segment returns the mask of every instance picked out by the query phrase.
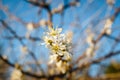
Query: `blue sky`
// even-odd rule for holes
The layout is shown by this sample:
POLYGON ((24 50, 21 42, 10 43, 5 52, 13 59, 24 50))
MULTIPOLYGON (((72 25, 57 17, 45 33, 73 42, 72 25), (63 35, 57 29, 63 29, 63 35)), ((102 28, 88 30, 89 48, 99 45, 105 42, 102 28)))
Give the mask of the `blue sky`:
MULTIPOLYGON (((71 7, 65 10, 63 19, 60 14, 57 14, 53 15, 53 22, 54 26, 59 26, 63 28, 63 32, 65 32, 69 30, 73 31, 73 41, 74 45, 76 43, 80 44, 74 49, 74 58, 78 57, 79 55, 83 53, 88 46, 88 44, 82 44, 86 39, 87 35, 88 36, 90 35, 86 33, 86 29, 88 29, 90 28, 93 32, 98 31, 98 35, 97 33, 95 33, 95 37, 97 37, 100 32, 97 28, 102 29, 104 25, 97 25, 100 21, 108 17, 105 15, 111 15, 115 12, 114 11, 112 8, 110 11, 108 5, 105 0, 92 0, 90 1, 94 1, 91 3, 89 2, 90 0, 81 0, 80 5, 81 6, 71 7), (61 19, 64 23, 62 26, 61 21, 61 19), (72 26, 72 24, 75 24, 75 26, 72 26)), ((40 14, 38 14, 39 8, 28 3, 23 0, 2 0, 0 3, 1 4, 5 7, 7 7, 10 13, 16 16, 21 19, 25 22, 35 22, 35 23, 39 22, 39 20, 43 19, 47 20, 48 19, 47 12, 46 10, 42 9, 40 14)), ((16 61, 22 64, 22 62, 29 61, 29 59, 31 59, 30 55, 27 54, 23 60, 19 61, 21 53, 20 48, 20 46, 22 46, 18 40, 16 39, 14 39, 10 41, 5 39, 1 39, 1 42, 4 44, 4 51, 11 61, 14 62, 16 61), (11 48, 9 47, 12 46, 11 48)), ((26 39, 24 39, 23 41, 28 47, 29 45, 29 49, 35 52, 36 57, 39 59, 43 59, 43 62, 47 59, 49 54, 48 49, 47 49, 43 46, 41 46, 39 45, 40 41, 32 42, 26 39)), ((26 26, 9 18, 7 13, 6 13, 2 10, 0 10, 0 19, 6 20, 11 28, 20 36, 25 36, 26 34, 26 26)), ((95 57, 99 57, 104 55, 108 53, 111 48, 112 44, 114 43, 114 41, 106 38, 103 38, 99 43, 100 46, 105 46, 105 48, 101 47, 97 52, 97 56, 95 57)), ((113 29, 113 31, 111 35, 116 37, 120 34, 120 26, 119 23, 120 19, 120 15, 118 15, 112 26, 112 28, 118 28, 119 28, 118 30, 115 30, 113 29)), ((43 32, 46 30, 42 27, 38 27, 31 32, 31 36, 39 37, 42 38, 43 34, 43 32)), ((66 1, 60 0, 53 0, 51 4, 51 8, 55 8, 56 7, 60 4, 66 4, 71 1, 69 0, 64 0, 66 1)), ((1 36, 12 36, 12 35, 9 31, 5 30, 4 30, 0 36, 0 38, 2 38, 1 36)), ((114 7, 120 7, 120 0, 116 0, 114 7)), ((116 50, 120 50, 120 46, 118 43, 118 47, 117 45, 116 50)), ((117 60, 120 56, 116 56, 118 57, 117 60)))

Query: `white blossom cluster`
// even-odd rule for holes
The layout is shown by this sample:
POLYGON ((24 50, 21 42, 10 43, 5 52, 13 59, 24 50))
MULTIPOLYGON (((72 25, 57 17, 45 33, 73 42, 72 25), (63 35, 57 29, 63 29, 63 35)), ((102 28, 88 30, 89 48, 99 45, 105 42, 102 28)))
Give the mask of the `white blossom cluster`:
POLYGON ((69 64, 70 60, 71 62, 71 57, 72 57, 70 52, 71 48, 71 40, 70 36, 66 34, 62 34, 61 31, 62 33, 62 28, 58 28, 54 29, 55 28, 49 28, 49 29, 45 34, 43 38, 44 42, 46 46, 50 51, 51 52, 50 56, 50 60, 49 64, 55 63, 57 68, 59 68, 57 69, 61 71, 59 72, 65 73, 68 68, 69 64))
POLYGON ((113 21, 111 19, 107 19, 105 23, 104 29, 102 30, 105 30, 106 34, 110 35, 112 33, 112 29, 111 29, 113 21))
POLYGON ((22 72, 20 70, 16 69, 14 69, 11 75, 11 79, 9 80, 22 80, 22 72))
POLYGON ((94 56, 94 52, 93 54, 95 47, 95 46, 93 42, 93 36, 95 36, 91 33, 89 33, 89 36, 87 38, 87 42, 89 45, 89 46, 86 51, 86 56, 89 57, 93 57, 94 56))

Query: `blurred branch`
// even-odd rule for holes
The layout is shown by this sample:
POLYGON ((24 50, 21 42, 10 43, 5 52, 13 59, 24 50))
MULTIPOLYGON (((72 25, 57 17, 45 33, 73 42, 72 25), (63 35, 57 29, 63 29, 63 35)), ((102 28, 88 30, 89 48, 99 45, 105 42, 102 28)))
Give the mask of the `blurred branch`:
POLYGON ((108 54, 100 58, 86 62, 81 65, 80 66, 75 68, 70 71, 71 72, 73 72, 77 70, 80 70, 87 67, 88 66, 92 64, 97 64, 104 60, 116 55, 120 54, 120 51, 116 51, 118 52, 111 52, 108 54))
POLYGON ((16 38, 20 41, 23 46, 25 46, 25 45, 22 41, 22 39, 18 36, 14 30, 11 29, 13 28, 11 28, 7 25, 5 21, 1 20, 0 21, 4 27, 10 31, 14 36, 16 38))
POLYGON ((120 73, 109 73, 111 74, 106 74, 102 76, 95 78, 98 80, 98 79, 101 80, 110 80, 108 79, 113 80, 119 80, 120 78, 120 73))
MULTIPOLYGON (((24 21, 20 18, 16 16, 9 12, 8 8, 5 6, 1 5, 3 11, 7 14, 9 18, 15 20, 19 22, 23 25, 27 26, 29 23, 29 22, 27 22, 24 21)), ((40 26, 44 26, 49 25, 49 22, 44 20, 41 20, 37 23, 30 22, 31 24, 33 24, 33 28, 36 28, 40 26)), ((34 40, 34 39, 33 38, 33 40, 34 40)))
POLYGON ((19 22, 20 22, 25 25, 27 23, 25 22, 21 19, 17 17, 11 13, 10 12, 6 6, 3 6, 1 3, 1 7, 3 8, 1 8, 10 18, 19 22))
POLYGON ((62 13, 67 9, 72 6, 75 6, 80 4, 79 1, 80 0, 75 0, 71 2, 70 2, 65 5, 60 4, 58 7, 59 8, 55 8, 52 10, 51 11, 52 14, 58 13, 62 13))
POLYGON ((48 4, 44 2, 43 1, 45 0, 41 1, 37 0, 25 0, 25 1, 34 5, 34 6, 38 6, 43 8, 47 10, 47 11, 51 11, 50 10, 49 4, 48 4))
POLYGON ((91 61, 93 62, 90 62, 95 64, 100 62, 106 59, 116 55, 120 54, 120 51, 115 51, 117 52, 111 52, 108 54, 98 59, 91 61))
POLYGON ((49 21, 48 19, 49 25, 50 26, 52 27, 52 15, 51 11, 50 4, 44 2, 44 0, 43 1, 35 0, 24 0, 29 3, 30 3, 35 6, 42 7, 42 8, 47 10, 48 11, 48 15, 49 21))
MULTIPOLYGON (((61 77, 59 78, 66 76, 64 74, 52 75, 53 76, 40 75, 33 73, 25 71, 21 68, 20 71, 25 75, 27 75, 31 77, 40 78, 45 78, 52 79, 56 77, 61 77)), ((10 66, 15 68, 15 64, 12 63, 1 55, 0 54, 0 59, 4 61, 6 64, 10 65, 10 66)), ((19 66, 20 66, 20 65, 19 64, 19 66)), ((22 67, 22 66, 21 65, 21 67, 22 67)))
MULTIPOLYGON (((5 21, 1 20, 0 21, 6 29, 8 29, 14 36, 16 38, 20 41, 23 46, 26 46, 23 42, 21 37, 18 36, 14 30, 11 30, 13 29, 9 27, 5 21)), ((37 60, 37 59, 33 52, 27 49, 27 50, 33 58, 35 60, 36 64, 42 72, 44 72, 41 67, 38 66, 40 66, 38 61, 37 60)))
POLYGON ((115 13, 112 15, 111 20, 114 21, 120 12, 120 7, 116 8, 115 9, 115 13))
MULTIPOLYGON (((120 51, 116 51, 118 52, 112 52, 106 55, 105 56, 98 59, 93 60, 88 62, 89 63, 84 63, 84 64, 76 68, 74 68, 68 72, 71 72, 69 73, 76 71, 76 70, 80 70, 86 67, 91 64, 95 64, 100 62, 106 59, 116 55, 119 54, 120 54, 120 51)), ((60 77, 60 78, 64 77, 66 73, 64 74, 53 75, 51 76, 39 75, 25 71, 21 69, 21 72, 26 75, 37 78, 45 78, 52 79, 56 77, 60 77)), ((15 64, 14 64, 10 62, 9 63, 9 59, 8 61, 5 57, 4 59, 0 54, 0 59, 1 59, 6 63, 13 67, 15 67, 15 64)))
MULTIPOLYGON (((100 58, 96 59, 91 59, 84 60, 84 58, 86 58, 86 52, 85 52, 80 56, 79 57, 75 63, 78 65, 76 67, 73 65, 71 65, 71 69, 67 72, 63 74, 58 74, 48 75, 50 76, 43 74, 44 75, 40 75, 30 72, 24 71, 22 68, 20 69, 23 74, 33 77, 38 78, 43 78, 54 79, 55 77, 59 77, 61 78, 67 75, 67 73, 68 73, 72 74, 71 73, 76 71, 80 71, 89 66, 89 68, 91 64, 97 64, 104 60, 112 57, 116 55, 120 54, 120 51, 113 52, 114 47, 113 49, 110 50, 108 54, 100 58), (82 65, 77 64, 82 59, 85 61, 81 64, 82 65)), ((47 10, 48 14, 48 18, 47 22, 46 20, 41 20, 37 23, 30 23, 30 28, 32 31, 33 27, 36 28, 38 26, 43 25, 47 25, 52 26, 52 18, 54 14, 59 13, 62 15, 63 15, 65 10, 72 6, 75 6, 79 4, 79 0, 75 0, 72 2, 68 3, 64 5, 59 4, 58 8, 54 8, 53 11, 50 6, 50 3, 46 3, 46 1, 44 0, 24 0, 29 3, 30 3, 35 6, 40 7, 46 10, 47 10), (31 27, 32 24, 32 29, 31 27)), ((10 31, 13 35, 13 37, 5 36, 6 37, 2 37, 10 40, 15 38, 19 40, 19 41, 22 45, 23 46, 27 46, 23 43, 23 39, 26 39, 26 37, 22 36, 22 37, 18 35, 17 34, 5 21, 1 20, 0 21, 5 28, 10 31)), ((93 51, 95 52, 95 48, 97 43, 99 43, 100 40, 104 37, 110 38, 111 39, 117 42, 120 42, 120 38, 118 37, 116 37, 116 38, 109 34, 106 34, 106 29, 104 29, 97 37, 96 39, 91 41, 93 43, 94 49, 93 51)), ((120 12, 120 7, 118 7, 117 9, 116 7, 114 14, 109 18, 112 23, 114 22, 120 12)), ((35 61, 37 66, 40 66, 40 69, 43 73, 43 71, 39 63, 40 63, 37 59, 34 53, 34 52, 31 51, 27 49, 30 54, 35 61)), ((2 60, 6 63, 13 67, 15 67, 15 64, 10 62, 7 58, 5 58, 1 55, 0 54, 0 59, 2 60)), ((28 25, 29 23, 26 23, 20 19, 16 17, 16 16, 9 13, 10 18, 12 18, 26 25, 28 25)), ((28 36, 28 39, 34 41, 41 40, 40 38, 28 36)), ((7 10, 6 13, 8 13, 7 10)), ((114 48, 116 45, 115 43, 115 45, 114 48)))
POLYGON ((63 5, 60 5, 59 8, 55 8, 52 11, 50 7, 50 4, 45 2, 44 0, 43 1, 38 1, 38 0, 24 0, 29 3, 33 4, 34 6, 42 7, 43 9, 46 9, 48 11, 48 18, 50 19, 47 21, 47 25, 49 25, 50 27, 52 27, 52 18, 54 13, 55 14, 55 13, 62 13, 66 9, 72 6, 75 6, 79 4, 79 0, 75 0, 75 1, 71 2, 63 6, 63 5), (43 2, 44 1, 44 2, 43 2))
POLYGON ((69 3, 65 5, 64 4, 64 9, 66 9, 70 7, 71 6, 75 6, 80 4, 79 1, 81 0, 74 0, 74 1, 69 3))
MULTIPOLYGON (((40 41, 41 39, 37 37, 31 37, 31 36, 27 39, 34 41, 40 41)), ((3 37, 3 38, 11 40, 11 39, 15 39, 16 37, 4 36, 3 37)), ((26 39, 26 37, 21 37, 19 36, 20 39, 26 39)))
MULTIPOLYGON (((110 35, 106 34, 106 29, 102 31, 98 36, 96 40, 92 40, 93 44, 96 45, 104 36, 108 38, 112 39, 116 41, 120 41, 120 39, 118 38, 116 38, 110 35)), ((110 18, 111 21, 114 22, 120 12, 120 7, 116 8, 114 13, 110 18)), ((85 57, 85 51, 76 61, 75 63, 77 63, 82 59, 85 57)))
POLYGON ((106 36, 106 37, 116 41, 116 42, 120 42, 120 38, 116 38, 113 36, 105 34, 104 36, 106 36))
POLYGON ((6 63, 12 67, 15 67, 15 65, 10 62, 0 54, 0 59, 4 61, 6 63))

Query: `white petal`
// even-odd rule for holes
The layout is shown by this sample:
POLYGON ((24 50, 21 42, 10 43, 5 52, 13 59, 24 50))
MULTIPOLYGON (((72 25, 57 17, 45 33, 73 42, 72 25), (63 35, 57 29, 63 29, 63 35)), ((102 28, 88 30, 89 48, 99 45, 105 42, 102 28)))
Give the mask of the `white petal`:
POLYGON ((62 31, 62 28, 58 28, 57 31, 59 33, 63 32, 62 31))

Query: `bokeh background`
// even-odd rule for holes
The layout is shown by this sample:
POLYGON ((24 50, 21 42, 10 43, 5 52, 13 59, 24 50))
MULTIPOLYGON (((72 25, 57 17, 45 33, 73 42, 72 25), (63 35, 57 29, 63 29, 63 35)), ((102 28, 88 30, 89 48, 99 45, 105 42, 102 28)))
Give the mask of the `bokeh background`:
POLYGON ((12 80, 10 77, 19 75, 13 73, 17 68, 19 74, 19 70, 23 76, 20 80, 39 80, 43 79, 48 80, 46 79, 64 80, 68 79, 79 80, 97 80, 95 79, 102 80, 100 79, 109 80, 107 79, 114 80, 119 80, 120 78, 120 22, 120 0, 0 0, 0 80, 12 80), (71 70, 64 74, 57 74, 54 71, 52 75, 48 75, 49 69, 55 69, 48 66, 49 56, 49 49, 40 44, 43 42, 42 37, 44 36, 44 32, 47 30, 48 26, 58 27, 63 29, 63 33, 70 33, 72 37, 72 52, 73 56, 72 57, 71 70))

